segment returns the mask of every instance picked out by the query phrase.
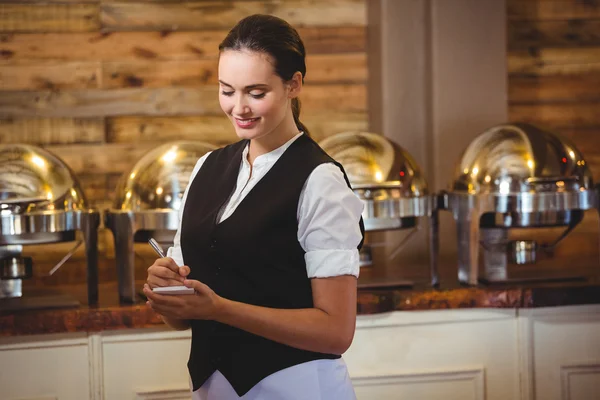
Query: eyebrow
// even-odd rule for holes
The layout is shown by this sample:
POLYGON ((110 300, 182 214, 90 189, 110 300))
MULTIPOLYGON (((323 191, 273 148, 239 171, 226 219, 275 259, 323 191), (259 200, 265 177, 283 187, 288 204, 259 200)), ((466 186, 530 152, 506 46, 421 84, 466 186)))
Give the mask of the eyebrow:
MULTIPOLYGON (((264 88, 269 86, 266 84, 253 84, 245 87, 246 90, 251 90, 257 88, 264 88)), ((233 88, 233 86, 221 80, 218 81, 223 85, 228 87, 233 88)))

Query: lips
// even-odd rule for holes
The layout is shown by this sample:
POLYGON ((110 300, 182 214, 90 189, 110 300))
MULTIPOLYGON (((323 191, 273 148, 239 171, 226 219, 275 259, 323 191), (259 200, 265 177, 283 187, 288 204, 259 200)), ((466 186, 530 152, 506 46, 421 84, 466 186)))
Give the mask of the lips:
POLYGON ((260 117, 258 118, 254 118, 244 119, 234 118, 236 122, 237 125, 242 128, 250 128, 254 126, 260 119, 260 117))

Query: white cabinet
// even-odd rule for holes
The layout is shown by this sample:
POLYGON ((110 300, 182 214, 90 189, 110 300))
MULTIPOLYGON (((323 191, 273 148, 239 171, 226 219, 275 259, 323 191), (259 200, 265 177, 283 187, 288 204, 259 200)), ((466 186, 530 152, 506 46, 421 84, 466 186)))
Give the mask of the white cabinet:
POLYGON ((556 307, 555 308, 520 310, 519 321, 522 339, 521 352, 524 368, 523 398, 530 400, 600 400, 600 306, 556 307))
POLYGON ((135 331, 125 330, 104 333, 101 338, 102 350, 103 392, 104 399, 143 400, 170 400, 191 399, 190 392, 187 365, 190 349, 190 331, 135 331))
MULTIPOLYGON (((358 317, 356 334, 352 346, 344 356, 359 400, 591 400, 600 400, 600 305, 521 310, 509 309, 476 309, 398 312, 358 317)), ((190 399, 187 363, 190 347, 190 331, 176 332, 165 329, 156 329, 107 331, 98 333, 5 338, 0 338, 0 399, 5 400, 83 400, 179 400, 190 399)))
POLYGON ((384 315, 364 316, 359 317, 354 341, 349 351, 344 355, 359 400, 425 399, 430 400, 496 400, 519 399, 519 374, 517 344, 517 323, 514 310, 476 310, 452 310, 417 312, 395 312, 384 315))
POLYGON ((80 400, 90 398, 90 374, 88 337, 84 334, 73 334, 69 335, 49 335, 25 337, 3 338, 0 342, 0 399, 5 400, 80 400))

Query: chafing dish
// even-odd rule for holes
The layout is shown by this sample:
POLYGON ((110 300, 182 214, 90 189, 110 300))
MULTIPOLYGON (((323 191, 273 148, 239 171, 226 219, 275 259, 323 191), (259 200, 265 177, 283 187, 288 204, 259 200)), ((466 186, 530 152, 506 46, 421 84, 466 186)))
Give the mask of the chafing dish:
POLYGON ((568 139, 528 124, 516 123, 495 126, 480 134, 465 150, 457 166, 454 179, 449 190, 440 195, 440 208, 451 211, 457 226, 458 244, 459 282, 476 285, 480 280, 489 282, 513 280, 508 273, 508 265, 535 264, 541 251, 548 253, 580 223, 586 210, 598 210, 598 193, 593 184, 590 170, 580 151, 568 139), (546 228, 563 227, 563 232, 547 244, 538 242, 535 228, 546 228), (509 231, 515 229, 529 231, 529 238, 514 240, 510 238, 509 231), (479 250, 483 248, 483 274, 479 276, 479 250))
MULTIPOLYGON (((434 199, 429 193, 427 183, 417 163, 407 151, 395 143, 381 135, 369 132, 344 132, 329 137, 318 143, 326 152, 343 166, 354 192, 364 203, 363 219, 366 232, 412 229, 411 233, 405 237, 389 258, 392 258, 399 253, 419 227, 418 219, 426 218, 433 224, 430 230, 432 237, 436 234, 436 221, 432 219, 432 203, 434 199)), ((368 266, 372 264, 371 248, 366 240, 361 253, 361 266, 368 266)), ((437 262, 437 253, 430 250, 430 262, 432 266, 437 262)), ((437 276, 432 276, 433 283, 437 284, 437 276)), ((436 271, 432 268, 432 273, 436 271)))
MULTIPOLYGON (((87 264, 87 279, 88 301, 90 305, 96 304, 98 300, 98 272, 97 231, 100 221, 100 212, 88 207, 84 195, 74 174, 60 158, 48 151, 36 146, 20 144, 0 145, 0 264, 2 268, 0 276, 0 298, 17 298, 23 296, 22 280, 32 277, 33 260, 22 256, 23 246, 76 241, 76 231, 82 232, 83 236, 75 248, 84 242, 87 264)), ((75 249, 59 262, 59 267, 71 254, 75 249)))
POLYGON ((115 254, 120 302, 133 303, 136 299, 135 276, 135 262, 134 243, 147 242, 152 236, 165 248, 171 245, 179 223, 178 212, 180 208, 183 195, 194 167, 199 158, 208 152, 215 149, 214 145, 193 141, 173 141, 160 146, 152 150, 135 163, 132 169, 122 176, 116 188, 116 195, 113 207, 105 211, 105 226, 112 231, 115 245, 115 254))

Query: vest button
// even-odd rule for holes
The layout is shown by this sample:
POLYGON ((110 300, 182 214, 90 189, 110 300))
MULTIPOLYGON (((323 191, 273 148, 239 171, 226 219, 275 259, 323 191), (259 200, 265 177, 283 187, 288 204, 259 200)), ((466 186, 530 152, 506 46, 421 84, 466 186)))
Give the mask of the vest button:
POLYGON ((210 244, 210 248, 214 249, 215 248, 216 248, 217 243, 216 239, 212 239, 210 244))

